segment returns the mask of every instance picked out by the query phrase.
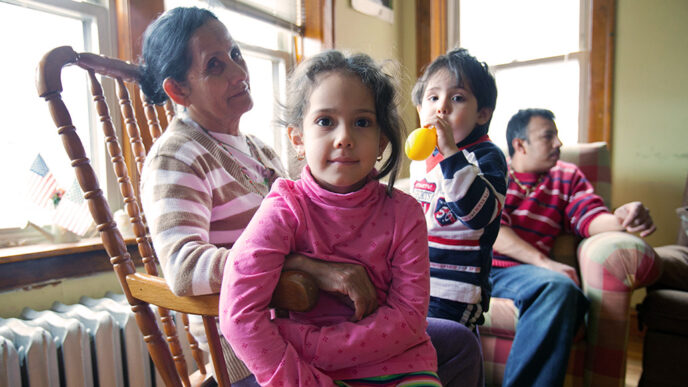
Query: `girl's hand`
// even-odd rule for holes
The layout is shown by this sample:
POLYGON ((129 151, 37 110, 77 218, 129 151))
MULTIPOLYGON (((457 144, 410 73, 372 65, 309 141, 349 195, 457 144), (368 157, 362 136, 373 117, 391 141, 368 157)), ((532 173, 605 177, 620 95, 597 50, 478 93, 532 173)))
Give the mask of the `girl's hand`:
POLYGON ((358 321, 374 312, 378 307, 375 289, 364 267, 360 265, 341 263, 326 262, 311 258, 298 254, 290 254, 287 258, 284 267, 286 269, 295 269, 304 271, 312 275, 316 280, 318 286, 321 290, 340 294, 347 297, 352 301, 355 312, 350 321, 358 321))
POLYGON ((446 158, 458 152, 458 148, 455 141, 451 125, 443 117, 435 115, 431 120, 424 123, 422 127, 428 127, 433 126, 436 128, 438 148, 439 152, 446 158))

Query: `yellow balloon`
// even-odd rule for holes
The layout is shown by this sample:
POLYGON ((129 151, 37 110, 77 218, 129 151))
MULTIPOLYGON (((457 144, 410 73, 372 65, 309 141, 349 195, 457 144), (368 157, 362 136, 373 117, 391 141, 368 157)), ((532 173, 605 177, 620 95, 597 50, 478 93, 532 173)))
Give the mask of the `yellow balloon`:
POLYGON ((411 132, 405 143, 405 153, 410 159, 418 161, 424 160, 430 156, 437 145, 437 135, 434 127, 429 128, 418 128, 411 132))

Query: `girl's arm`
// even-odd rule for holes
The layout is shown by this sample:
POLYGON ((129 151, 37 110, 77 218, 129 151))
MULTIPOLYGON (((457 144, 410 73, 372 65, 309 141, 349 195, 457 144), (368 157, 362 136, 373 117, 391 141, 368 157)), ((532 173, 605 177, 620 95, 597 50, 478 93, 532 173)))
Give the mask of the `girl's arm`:
POLYGON ((309 386, 332 386, 333 382, 329 377, 303 359, 295 348, 283 337, 275 324, 270 320, 269 303, 283 268, 285 256, 294 249, 294 235, 296 224, 292 210, 281 198, 271 193, 265 200, 233 247, 227 264, 225 268, 220 296, 220 326, 223 334, 237 354, 254 374, 260 385, 309 386))
POLYGON ((500 215, 506 193, 506 163, 501 151, 489 142, 489 149, 484 146, 471 152, 464 150, 456 153, 440 162, 442 173, 444 178, 441 182, 441 186, 447 206, 460 221, 472 229, 480 229, 485 227, 500 215))
POLYGON ((388 359, 428 340, 426 333, 426 316, 429 299, 429 264, 426 227, 421 208, 414 199, 407 197, 409 201, 398 206, 404 208, 404 214, 397 214, 397 218, 404 224, 395 228, 395 236, 399 241, 394 248, 391 265, 392 275, 386 301, 374 313, 358 322, 345 322, 320 328, 284 319, 279 319, 275 321, 286 338, 294 345, 307 361, 324 370, 334 370, 388 359))
POLYGON ((299 270, 311 274, 317 282, 318 289, 324 291, 341 294, 349 298, 353 304, 355 309, 352 321, 358 321, 374 312, 378 307, 376 291, 365 269, 362 265, 343 263, 327 262, 297 254, 290 254, 286 259, 283 270, 299 270))

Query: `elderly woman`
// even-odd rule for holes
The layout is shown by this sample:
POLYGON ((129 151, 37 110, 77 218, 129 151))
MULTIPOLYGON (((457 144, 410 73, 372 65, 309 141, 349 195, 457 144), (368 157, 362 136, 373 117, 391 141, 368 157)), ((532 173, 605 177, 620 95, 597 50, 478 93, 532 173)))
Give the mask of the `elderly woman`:
MULTIPOLYGON (((149 151, 141 179, 142 204, 165 278, 173 292, 179 295, 199 295, 219 292, 225 263, 231 247, 250 220, 275 179, 286 174, 275 152, 255 137, 243 135, 239 130, 239 122, 242 115, 252 108, 249 74, 240 49, 225 27, 211 11, 195 8, 175 8, 163 14, 148 27, 144 36, 141 87, 150 103, 161 104, 169 98, 184 109, 149 151)), ((479 344, 476 337, 462 326, 449 321, 430 319, 428 331, 438 352, 439 374, 444 384, 479 385, 483 376, 479 344)), ((360 319, 377 308, 374 290, 365 270, 355 265, 326 263, 299 255, 287 257, 285 269, 299 269, 314 275, 321 290, 340 293, 350 298, 354 303, 355 317, 360 319)), ((258 385, 247 369, 223 339, 223 348, 233 385, 244 386, 258 385)), ((200 320, 192 321, 192 332, 202 332, 200 320)), ((199 341, 202 345, 205 339, 200 335, 199 341)))

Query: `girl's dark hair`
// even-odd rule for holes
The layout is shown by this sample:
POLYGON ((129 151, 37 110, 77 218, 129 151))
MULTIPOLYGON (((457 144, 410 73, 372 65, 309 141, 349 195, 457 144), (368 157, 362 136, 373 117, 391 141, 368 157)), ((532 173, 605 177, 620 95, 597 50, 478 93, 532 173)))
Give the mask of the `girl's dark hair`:
POLYGON ((179 7, 165 12, 149 25, 144 33, 141 64, 140 86, 148 102, 154 104, 163 104, 168 98, 162 86, 164 80, 169 77, 180 82, 185 81, 192 59, 188 51, 188 42, 197 29, 210 20, 218 18, 211 11, 194 7, 187 8, 179 7))
MULTIPOLYGON (((484 62, 480 62, 465 49, 464 48, 454 49, 438 57, 428 65, 423 74, 417 81, 412 91, 411 97, 415 106, 420 106, 430 77, 440 70, 445 69, 449 70, 455 77, 460 87, 464 87, 466 83, 476 98, 478 110, 486 107, 494 110, 496 106, 497 92, 495 79, 489 71, 488 65, 484 62)), ((478 128, 487 133, 491 119, 486 123, 478 128)))
POLYGON ((387 74, 366 54, 345 55, 341 52, 334 50, 329 50, 314 56, 299 64, 290 76, 287 85, 287 99, 286 104, 282 106, 282 118, 278 121, 282 126, 302 129, 304 116, 307 109, 310 96, 316 85, 316 78, 321 74, 329 72, 339 72, 356 76, 373 94, 377 121, 383 134, 388 140, 391 147, 390 155, 385 161, 376 178, 377 180, 389 175, 387 191, 390 196, 393 191, 393 187, 400 167, 401 157, 401 141, 405 128, 397 108, 399 102, 397 87, 393 77, 387 74))

